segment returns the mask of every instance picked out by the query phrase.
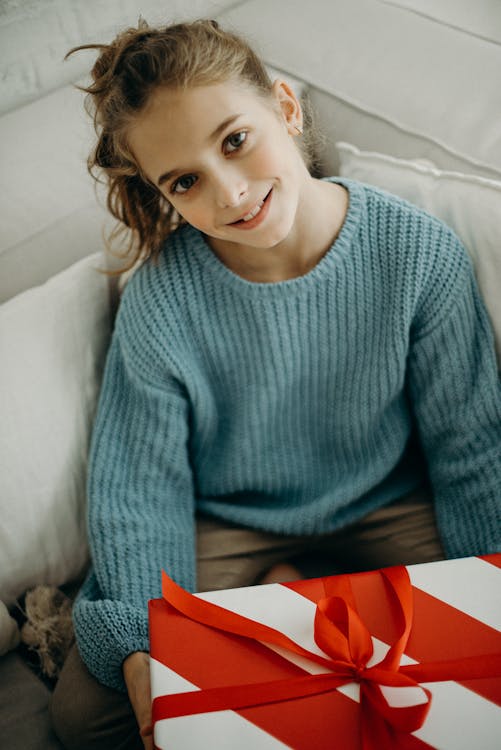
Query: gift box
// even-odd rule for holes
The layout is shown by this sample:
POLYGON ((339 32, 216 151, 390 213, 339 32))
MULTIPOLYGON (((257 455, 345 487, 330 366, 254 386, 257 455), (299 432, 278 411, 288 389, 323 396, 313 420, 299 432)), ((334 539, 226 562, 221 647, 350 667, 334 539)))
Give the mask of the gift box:
POLYGON ((151 688, 155 748, 159 750, 224 749, 256 750, 385 749, 498 750, 501 739, 501 555, 489 555, 279 584, 271 584, 190 595, 163 573, 163 598, 149 601, 151 688))

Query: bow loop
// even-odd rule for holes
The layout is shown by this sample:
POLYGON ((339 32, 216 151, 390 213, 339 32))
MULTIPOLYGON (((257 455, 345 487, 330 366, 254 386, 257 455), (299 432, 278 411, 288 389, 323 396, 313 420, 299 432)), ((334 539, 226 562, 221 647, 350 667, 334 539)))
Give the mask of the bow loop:
POLYGON ((338 596, 330 596, 322 599, 318 602, 314 622, 314 639, 319 648, 334 660, 346 661, 353 665, 354 673, 364 669, 373 652, 372 640, 369 632, 356 611, 342 598, 338 596))
POLYGON ((381 684, 375 681, 366 681, 363 685, 363 695, 366 703, 370 705, 370 712, 385 720, 396 731, 409 733, 417 730, 423 725, 431 705, 431 692, 414 681, 407 678, 403 675, 398 676, 403 678, 398 686, 401 690, 399 703, 396 704, 390 701, 388 691, 381 687, 381 684), (413 693, 409 696, 407 705, 403 700, 406 696, 401 694, 407 689, 413 693))
POLYGON ((413 602, 412 589, 407 569, 401 566, 383 569, 381 572, 389 595, 389 602, 399 635, 388 651, 380 665, 392 671, 397 671, 400 666, 400 661, 406 647, 411 630, 413 618, 413 602))

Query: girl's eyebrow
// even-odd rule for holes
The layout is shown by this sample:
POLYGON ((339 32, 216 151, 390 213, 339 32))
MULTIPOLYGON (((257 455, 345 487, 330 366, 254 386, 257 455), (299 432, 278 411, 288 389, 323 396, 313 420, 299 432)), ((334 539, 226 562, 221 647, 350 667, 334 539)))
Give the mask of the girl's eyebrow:
MULTIPOLYGON (((214 141, 223 131, 237 119, 242 116, 242 113, 238 113, 227 118, 217 126, 213 133, 209 135, 207 140, 210 142, 214 141)), ((161 174, 157 181, 159 187, 165 182, 178 174, 190 171, 187 169, 181 168, 177 168, 161 174)))

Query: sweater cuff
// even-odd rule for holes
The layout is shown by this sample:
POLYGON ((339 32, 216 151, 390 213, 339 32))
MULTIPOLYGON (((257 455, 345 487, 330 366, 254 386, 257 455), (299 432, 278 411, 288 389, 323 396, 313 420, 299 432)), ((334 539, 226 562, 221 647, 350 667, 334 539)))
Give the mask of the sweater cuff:
POLYGON ((149 652, 149 641, 147 603, 145 601, 144 610, 119 601, 107 600, 90 601, 80 595, 76 600, 73 612, 73 619, 78 650, 83 661, 93 676, 101 683, 113 689, 126 693, 127 691, 122 668, 123 661, 132 653, 136 651, 149 652))

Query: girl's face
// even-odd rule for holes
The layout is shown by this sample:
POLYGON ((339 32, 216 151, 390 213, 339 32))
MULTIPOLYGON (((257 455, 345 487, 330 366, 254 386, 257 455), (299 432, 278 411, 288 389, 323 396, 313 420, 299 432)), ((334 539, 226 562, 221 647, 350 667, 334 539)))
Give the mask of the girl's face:
POLYGON ((128 133, 129 144, 143 172, 160 190, 186 221, 210 237, 254 248, 272 247, 287 238, 293 227, 302 187, 310 176, 294 141, 297 125, 301 127, 301 110, 296 97, 286 83, 277 80, 273 87, 273 94, 278 104, 277 110, 254 92, 233 81, 193 88, 184 91, 160 88, 154 93, 148 105, 133 124, 128 133))

